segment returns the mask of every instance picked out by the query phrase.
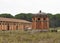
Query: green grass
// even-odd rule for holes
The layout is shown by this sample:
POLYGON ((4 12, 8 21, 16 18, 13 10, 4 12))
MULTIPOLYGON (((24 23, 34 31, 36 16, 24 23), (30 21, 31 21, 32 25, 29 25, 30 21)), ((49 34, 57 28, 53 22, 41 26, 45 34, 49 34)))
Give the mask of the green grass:
POLYGON ((0 43, 60 43, 60 32, 39 32, 33 33, 26 31, 21 31, 15 30, 17 31, 0 31, 0 43))

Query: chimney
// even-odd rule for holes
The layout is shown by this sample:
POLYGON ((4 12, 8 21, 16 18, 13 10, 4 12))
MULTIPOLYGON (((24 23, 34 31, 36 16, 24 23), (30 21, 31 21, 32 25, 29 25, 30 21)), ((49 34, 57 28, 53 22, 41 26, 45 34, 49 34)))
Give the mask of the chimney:
POLYGON ((41 10, 38 12, 41 13, 41 10))

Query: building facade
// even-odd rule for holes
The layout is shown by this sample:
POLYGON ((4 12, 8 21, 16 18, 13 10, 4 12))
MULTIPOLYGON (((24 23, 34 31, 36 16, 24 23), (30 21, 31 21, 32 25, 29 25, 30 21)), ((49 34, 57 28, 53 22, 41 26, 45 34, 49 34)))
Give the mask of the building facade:
POLYGON ((43 12, 40 11, 39 13, 33 15, 32 20, 32 28, 34 29, 47 30, 49 29, 49 19, 47 14, 43 12))
POLYGON ((0 30, 23 30, 23 29, 31 27, 31 22, 24 20, 16 19, 8 18, 4 18, 0 17, 0 30))
POLYGON ((47 30, 49 29, 49 19, 47 14, 43 12, 40 11, 39 13, 35 14, 33 14, 32 21, 33 22, 31 22, 24 20, 18 19, 6 18, 0 17, 0 30, 19 30, 30 29, 34 29, 47 30))

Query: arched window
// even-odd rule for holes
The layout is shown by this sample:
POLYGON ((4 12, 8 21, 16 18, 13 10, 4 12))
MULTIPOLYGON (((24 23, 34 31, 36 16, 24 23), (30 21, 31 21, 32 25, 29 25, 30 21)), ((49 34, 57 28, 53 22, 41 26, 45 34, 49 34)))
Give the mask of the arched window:
POLYGON ((43 18, 43 20, 46 20, 46 18, 43 18))
POLYGON ((37 19, 40 20, 40 18, 37 19))

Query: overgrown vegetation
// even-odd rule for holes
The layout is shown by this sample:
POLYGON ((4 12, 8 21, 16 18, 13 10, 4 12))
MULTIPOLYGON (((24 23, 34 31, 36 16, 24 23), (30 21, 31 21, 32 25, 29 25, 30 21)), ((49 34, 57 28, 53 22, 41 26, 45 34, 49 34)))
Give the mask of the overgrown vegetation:
POLYGON ((60 32, 38 32, 34 33, 27 31, 13 30, 15 31, 0 31, 0 43, 60 43, 60 32))

